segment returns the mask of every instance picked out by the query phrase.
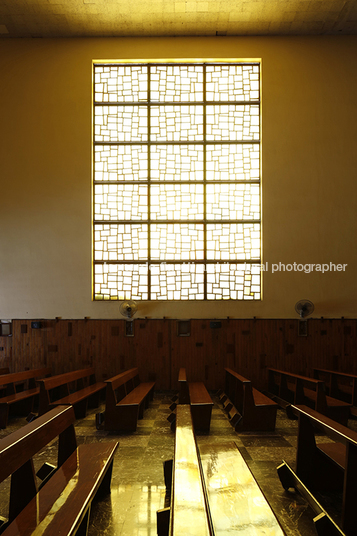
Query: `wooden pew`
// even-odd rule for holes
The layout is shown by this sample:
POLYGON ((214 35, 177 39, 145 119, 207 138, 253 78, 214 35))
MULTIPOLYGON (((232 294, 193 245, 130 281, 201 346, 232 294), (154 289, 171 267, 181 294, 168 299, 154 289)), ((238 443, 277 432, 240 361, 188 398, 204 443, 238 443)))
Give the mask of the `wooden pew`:
POLYGON ((83 536, 87 535, 87 530, 91 504, 94 499, 110 492, 110 485, 114 453, 118 446, 118 442, 98 442, 77 446, 74 427, 75 417, 72 406, 58 406, 15 432, 0 440, 0 482, 11 475, 9 520, 2 536, 29 536, 34 534, 53 535, 73 535, 77 533, 83 536), (58 463, 57 467, 38 488, 32 457, 59 436, 58 463))
POLYGON ((221 400, 231 423, 234 426, 236 431, 254 430, 269 431, 275 430, 276 417, 278 404, 253 387, 251 381, 229 368, 225 368, 225 382, 224 395, 221 400))
POLYGON ((346 426, 350 412, 351 404, 345 402, 326 395, 325 386, 323 381, 280 370, 268 368, 268 390, 270 395, 281 405, 287 407, 291 404, 302 404, 306 405, 346 426))
POLYGON ((3 386, 3 395, 0 399, 0 428, 6 428, 8 421, 10 406, 12 411, 17 414, 26 416, 33 411, 34 403, 35 399, 39 393, 39 389, 36 385, 36 379, 40 378, 43 376, 49 376, 51 372, 49 368, 40 368, 13 373, 7 373, 0 376, 0 386, 3 386), (18 391, 19 383, 21 386, 22 391, 18 391))
POLYGON ((200 445, 199 450, 211 517, 215 536, 250 534, 258 535, 283 536, 284 533, 266 499, 255 480, 251 472, 234 442, 226 442, 219 444, 208 444, 200 445))
POLYGON ((138 419, 142 419, 144 415, 144 411, 148 406, 153 397, 155 382, 140 383, 138 368, 133 368, 114 377, 106 381, 106 402, 104 422, 104 429, 111 431, 135 431, 137 427, 137 423, 138 419))
POLYGON ((206 503, 204 484, 202 479, 200 465, 192 423, 190 405, 179 404, 177 407, 174 460, 165 462, 164 468, 166 485, 171 490, 170 497, 171 506, 157 512, 157 518, 158 536, 213 536, 208 507, 206 503), (167 465, 172 468, 171 479, 168 475, 167 465))
POLYGON ((175 455, 172 465, 170 460, 164 463, 165 482, 170 494, 170 505, 157 513, 158 527, 158 536, 186 535, 190 536, 207 535, 216 536, 249 534, 267 534, 274 536, 284 536, 284 533, 259 487, 234 442, 227 442, 220 444, 201 445, 198 452, 189 405, 178 405, 175 439, 175 455))
MULTIPOLYGON (((179 404, 190 404, 192 417, 195 431, 209 432, 213 405, 212 400, 203 382, 187 382, 186 368, 180 368, 178 380, 179 384, 179 404)), ((175 403, 169 407, 173 411, 168 418, 168 419, 171 424, 172 431, 174 429, 176 417, 174 411, 176 407, 175 403)))
POLYGON ((318 516, 314 520, 318 534, 322 536, 338 535, 344 533, 348 536, 354 536, 356 532, 357 465, 357 433, 331 419, 304 405, 294 405, 290 408, 298 416, 299 424, 296 465, 296 474, 285 461, 278 467, 278 473, 283 486, 286 489, 294 487, 303 494, 318 516), (339 528, 312 494, 317 491, 340 491, 342 495, 342 518, 339 528), (320 436, 317 444, 315 434, 322 432, 334 441, 332 442, 324 443, 320 436))
POLYGON ((39 406, 39 414, 42 415, 50 409, 58 405, 64 405, 69 404, 73 405, 75 412, 77 418, 84 418, 86 414, 89 401, 95 407, 99 405, 100 397, 101 392, 106 388, 105 382, 96 382, 95 377, 95 372, 93 368, 87 368, 62 374, 44 379, 38 381, 40 387, 39 406), (74 385, 73 389, 70 387, 74 385))
POLYGON ((209 432, 210 428, 211 418, 213 403, 211 398, 203 382, 189 382, 188 384, 190 405, 192 418, 195 431, 200 431, 209 432))
POLYGON ((352 415, 357 416, 357 375, 350 374, 334 371, 324 369, 314 368, 314 378, 325 382, 327 396, 328 395, 332 397, 352 404, 350 411, 352 415))

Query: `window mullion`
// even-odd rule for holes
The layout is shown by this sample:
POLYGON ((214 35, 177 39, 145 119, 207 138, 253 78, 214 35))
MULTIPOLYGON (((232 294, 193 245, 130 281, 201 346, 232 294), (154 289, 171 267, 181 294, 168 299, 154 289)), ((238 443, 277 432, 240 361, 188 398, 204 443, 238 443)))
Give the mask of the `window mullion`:
MULTIPOLYGON (((207 209, 206 211, 207 203, 207 187, 206 164, 207 160, 206 143, 206 64, 203 67, 203 139, 203 185, 204 205, 203 209, 204 215, 204 223, 203 221, 204 229, 204 260, 207 261, 207 209)), ((204 299, 207 300, 207 276, 206 263, 204 266, 204 299)))
POLYGON ((148 175, 147 179, 148 185, 147 190, 148 194, 148 243, 147 262, 148 272, 147 276, 148 286, 148 297, 151 301, 151 271, 150 267, 151 257, 151 143, 150 145, 151 137, 151 68, 148 64, 147 97, 147 126, 148 130, 147 135, 148 142, 147 145, 148 171, 148 175))

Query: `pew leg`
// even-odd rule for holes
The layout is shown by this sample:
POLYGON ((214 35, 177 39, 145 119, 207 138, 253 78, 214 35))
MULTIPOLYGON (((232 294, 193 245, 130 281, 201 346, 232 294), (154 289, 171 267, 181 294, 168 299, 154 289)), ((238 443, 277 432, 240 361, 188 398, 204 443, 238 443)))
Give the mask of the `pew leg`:
POLYGON ((172 480, 173 466, 173 459, 169 459, 171 460, 165 460, 164 463, 164 480, 166 489, 166 493, 167 492, 171 493, 172 480))
POLYGON ((342 489, 343 483, 343 471, 323 452, 316 445, 313 426, 309 418, 303 415, 299 415, 299 428, 296 463, 296 474, 304 483, 309 488, 313 490, 335 490, 342 489))
POLYGON ((206 432, 209 432, 211 419, 212 407, 213 406, 209 405, 191 404, 191 410, 192 418, 195 430, 206 432))
POLYGON ((67 427, 63 432, 59 434, 58 453, 58 467, 60 467, 69 457, 75 451, 77 447, 77 443, 74 426, 73 424, 67 427))
POLYGON ((285 463, 285 462, 278 466, 277 470, 279 478, 284 489, 287 490, 290 488, 294 488, 295 484, 295 481, 288 467, 285 463))
POLYGON ((74 405, 74 407, 76 419, 82 419, 86 417, 88 403, 88 399, 85 399, 81 401, 74 405))
POLYGON ((169 532, 170 516, 170 508, 168 507, 157 511, 157 535, 160 536, 168 536, 169 532))
POLYGON ((104 477, 99 487, 95 497, 96 500, 101 498, 111 493, 111 484, 113 465, 113 461, 112 461, 109 466, 104 477))
POLYGON ((356 507, 357 485, 356 477, 355 477, 357 469, 357 447, 349 442, 347 449, 346 463, 343 495, 342 518, 342 527, 346 534, 353 534, 356 529, 356 507))
POLYGON ((145 405, 145 400, 139 404, 138 420, 139 419, 143 419, 144 415, 145 405))
POLYGON ((91 395, 88 400, 88 407, 91 408, 95 408, 99 407, 100 403, 100 396, 101 394, 102 393, 98 392, 91 395))
POLYGON ((6 428, 8 420, 9 408, 8 404, 0 404, 0 428, 6 428))
POLYGON ((9 516, 9 520, 12 521, 33 498, 37 493, 36 477, 33 464, 32 458, 11 475, 10 495, 9 516))
POLYGON ((90 506, 89 506, 84 516, 76 533, 76 536, 87 536, 88 532, 89 523, 90 511, 90 506))

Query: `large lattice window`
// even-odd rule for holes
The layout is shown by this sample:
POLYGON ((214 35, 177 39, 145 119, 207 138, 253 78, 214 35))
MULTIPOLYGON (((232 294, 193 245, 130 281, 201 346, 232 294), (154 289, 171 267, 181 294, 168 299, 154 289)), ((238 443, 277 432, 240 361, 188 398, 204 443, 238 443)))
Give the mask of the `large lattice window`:
POLYGON ((225 299, 244 300, 261 299, 260 158, 260 69, 258 63, 172 64, 110 64, 96 63, 94 67, 93 170, 93 277, 94 299, 107 300, 130 299, 141 300, 210 300, 225 299))

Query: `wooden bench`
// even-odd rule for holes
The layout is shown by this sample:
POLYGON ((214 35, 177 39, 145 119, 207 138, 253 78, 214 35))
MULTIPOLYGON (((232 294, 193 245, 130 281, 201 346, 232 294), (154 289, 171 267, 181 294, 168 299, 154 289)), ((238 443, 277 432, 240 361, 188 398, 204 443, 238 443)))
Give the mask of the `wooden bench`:
POLYGON ((167 460, 164 465, 165 481, 170 497, 170 506, 157 512, 157 530, 158 536, 213 536, 208 507, 205 498, 205 492, 192 422, 190 405, 179 404, 176 409, 176 423, 174 460, 167 460))
POLYGON ((72 406, 58 406, 15 432, 0 440, 0 483, 11 475, 9 519, 2 536, 59 535, 86 535, 92 500, 110 492, 111 477, 114 453, 118 445, 118 442, 98 442, 77 446, 74 427, 75 417, 72 406), (33 457, 57 437, 59 437, 58 446, 58 462, 57 466, 38 489, 33 462, 33 457))
POLYGON ((325 386, 323 381, 280 370, 268 368, 268 390, 273 399, 277 401, 282 407, 289 409, 290 404, 304 404, 317 411, 344 425, 347 425, 351 404, 345 402, 326 395, 325 386))
POLYGON ((165 482, 169 495, 169 505, 157 512, 158 536, 187 536, 213 535, 217 536, 249 534, 268 534, 272 536, 283 536, 284 533, 259 487, 234 442, 226 442, 222 444, 205 444, 197 448, 189 405, 178 405, 175 439, 175 453, 173 461, 169 460, 164 463, 165 482))
POLYGON ((106 387, 105 382, 96 382, 95 377, 95 372, 93 368, 87 368, 58 375, 38 381, 40 387, 39 406, 39 414, 42 415, 50 409, 58 405, 65 405, 70 404, 74 407, 76 418, 85 418, 87 409, 89 403, 94 407, 98 406, 100 402, 100 394, 106 387))
POLYGON ((336 371, 314 368, 314 378, 320 380, 324 381, 326 388, 326 394, 332 397, 352 404, 350 411, 351 415, 357 416, 357 375, 349 374, 336 371))
MULTIPOLYGON (((290 408, 299 417, 299 426, 296 461, 296 473, 284 461, 278 468, 278 473, 284 489, 295 488, 305 497, 317 515, 314 520, 318 534, 322 536, 338 535, 344 533, 348 536, 354 536, 356 532, 357 465, 357 433, 331 419, 304 405, 294 405, 290 408), (342 495, 342 516, 339 528, 312 494, 317 491, 339 491, 342 495), (317 444, 315 437, 317 433, 321 435, 321 431, 334 441, 325 444, 320 436, 317 444)), ((333 498, 336 500, 336 493, 333 498)))
POLYGON ((192 418, 195 431, 200 431, 209 432, 210 428, 211 418, 213 403, 211 398, 203 382, 189 382, 188 384, 189 396, 192 418))
MULTIPOLYGON (((213 405, 212 400, 203 382, 187 382, 186 368, 180 368, 178 380, 179 384, 179 404, 190 404, 192 417, 195 431, 209 432, 213 405)), ((176 405, 175 403, 170 406, 172 412, 168 418, 168 419, 171 424, 171 429, 174 430, 176 416, 174 412, 176 405)))
POLYGON ((7 373, 0 376, 0 386, 3 386, 3 395, 0 399, 0 428, 6 428, 8 421, 10 406, 12 412, 17 414, 26 416, 33 411, 35 399, 39 393, 39 389, 36 385, 36 379, 45 376, 49 376, 51 372, 49 368, 40 368, 13 373, 7 373), (18 391, 19 383, 22 390, 18 391))
POLYGON ((275 430, 276 417, 278 404, 253 387, 251 381, 229 368, 225 368, 225 384, 224 393, 221 397, 221 401, 231 423, 234 427, 236 431, 256 430, 263 431, 271 431, 275 430))
POLYGON ((280 526, 275 515, 234 442, 225 442, 220 444, 216 443, 200 445, 199 450, 211 517, 215 536, 250 534, 258 535, 283 536, 284 532, 280 526))
POLYGON ((137 423, 138 419, 142 419, 144 415, 144 411, 148 406, 153 397, 155 382, 140 383, 138 368, 133 368, 114 377, 106 381, 106 403, 104 421, 104 429, 110 431, 135 431, 137 427, 137 423))

